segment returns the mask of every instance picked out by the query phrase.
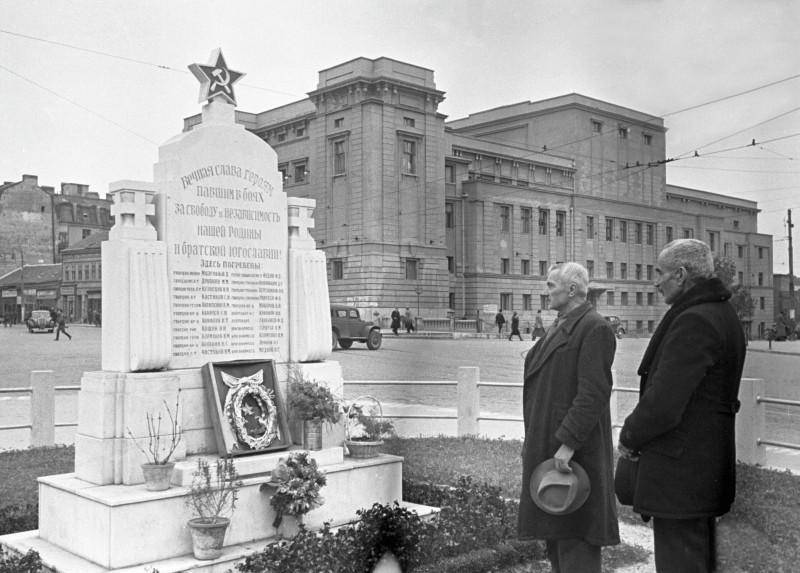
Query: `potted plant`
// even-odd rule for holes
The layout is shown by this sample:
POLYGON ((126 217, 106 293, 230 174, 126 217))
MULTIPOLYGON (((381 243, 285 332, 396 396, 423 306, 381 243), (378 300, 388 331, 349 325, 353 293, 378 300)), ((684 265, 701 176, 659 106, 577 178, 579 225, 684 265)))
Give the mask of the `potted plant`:
POLYGON ((128 428, 128 434, 136 445, 144 454, 148 461, 141 465, 145 481, 146 488, 150 491, 163 491, 170 487, 171 476, 175 465, 170 459, 178 446, 182 436, 182 431, 179 420, 180 389, 178 392, 174 416, 166 402, 163 402, 169 422, 169 430, 162 433, 162 422, 167 422, 160 412, 157 418, 149 412, 146 413, 147 426, 149 439, 148 451, 146 451, 128 428))
POLYGON ((322 423, 337 424, 341 417, 341 407, 339 401, 326 386, 320 385, 316 381, 307 379, 301 374, 294 373, 289 385, 288 403, 295 416, 303 421, 303 448, 309 450, 320 450, 322 446, 322 423))
POLYGON ((284 514, 292 515, 301 520, 303 515, 324 504, 324 500, 320 493, 321 488, 326 485, 327 479, 325 475, 319 468, 316 460, 310 457, 308 451, 295 451, 287 458, 280 458, 277 469, 273 471, 271 480, 261 486, 260 491, 266 491, 271 488, 278 488, 270 500, 270 506, 276 511, 276 517, 272 525, 277 529, 281 525, 284 514))
POLYGON ((227 528, 230 523, 230 516, 234 511, 242 483, 232 457, 228 456, 216 460, 214 470, 206 458, 198 458, 188 496, 185 502, 187 507, 192 508, 196 517, 188 521, 193 543, 193 553, 196 558, 202 560, 216 559, 220 556, 227 528))
POLYGON ((360 396, 353 401, 348 408, 345 430, 345 445, 349 456, 356 458, 369 458, 377 456, 379 446, 384 445, 383 436, 393 433, 394 429, 392 421, 384 419, 380 402, 372 396, 360 396), (370 400, 374 403, 369 410, 365 412, 366 405, 358 402, 365 400, 370 400))

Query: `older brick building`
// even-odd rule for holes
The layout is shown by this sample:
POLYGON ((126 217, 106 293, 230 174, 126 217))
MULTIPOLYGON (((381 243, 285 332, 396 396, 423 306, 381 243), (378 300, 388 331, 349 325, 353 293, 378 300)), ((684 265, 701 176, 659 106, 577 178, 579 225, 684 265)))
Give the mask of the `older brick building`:
MULTIPOLYGON (((753 288, 758 301, 754 324, 772 322, 771 236, 756 232, 757 203, 710 192, 666 185, 665 126, 661 118, 574 93, 538 102, 524 102, 471 114, 467 118, 449 121, 437 110, 445 95, 435 84, 432 70, 386 58, 358 58, 319 72, 318 86, 302 101, 259 113, 237 112, 237 121, 270 144, 277 152, 287 194, 317 199, 315 238, 328 257, 330 300, 354 303, 385 316, 396 306, 418 308, 424 317, 471 316, 490 305, 520 312, 524 325, 538 309, 547 310, 545 275, 550 264, 571 259, 587 265, 593 278, 591 298, 603 314, 619 316, 628 329, 653 330, 666 308, 652 284, 658 252, 672 239, 690 236, 707 240, 715 251, 728 252, 736 259, 740 282, 753 288)), ((201 121, 198 115, 185 120, 187 130, 201 121)))

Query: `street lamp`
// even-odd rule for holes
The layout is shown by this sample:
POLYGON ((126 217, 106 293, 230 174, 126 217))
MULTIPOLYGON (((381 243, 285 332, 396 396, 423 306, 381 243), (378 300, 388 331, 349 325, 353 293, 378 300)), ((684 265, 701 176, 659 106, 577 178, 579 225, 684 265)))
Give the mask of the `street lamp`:
POLYGON ((20 268, 20 304, 21 308, 20 313, 20 322, 24 324, 25 318, 25 296, 24 273, 24 254, 21 247, 13 247, 11 251, 18 250, 20 254, 21 265, 20 268))
POLYGON ((418 303, 417 322, 418 324, 420 313, 420 295, 421 295, 423 291, 422 286, 418 284, 415 289, 415 291, 417 295, 418 303))

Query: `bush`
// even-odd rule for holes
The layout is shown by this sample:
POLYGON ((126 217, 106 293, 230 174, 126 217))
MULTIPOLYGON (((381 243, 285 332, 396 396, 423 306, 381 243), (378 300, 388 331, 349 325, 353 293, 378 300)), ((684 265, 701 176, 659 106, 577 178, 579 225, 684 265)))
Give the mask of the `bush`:
POLYGON ((10 505, 4 507, 0 507, 0 535, 4 535, 14 533, 38 529, 38 504, 29 503, 24 506, 10 505))
POLYGON ((0 573, 40 573, 42 570, 42 563, 39 554, 31 549, 27 554, 21 556, 5 552, 2 546, 0 546, 0 573))

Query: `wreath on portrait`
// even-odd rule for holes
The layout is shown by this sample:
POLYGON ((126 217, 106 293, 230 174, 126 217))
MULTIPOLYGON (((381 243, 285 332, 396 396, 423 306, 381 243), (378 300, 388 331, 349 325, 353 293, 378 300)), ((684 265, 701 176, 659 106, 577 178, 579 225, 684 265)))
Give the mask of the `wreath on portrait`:
POLYGON ((229 423, 239 441, 253 449, 261 449, 267 447, 280 438, 280 432, 277 421, 277 409, 275 405, 275 396, 273 390, 263 387, 263 370, 259 371, 252 375, 238 378, 224 372, 220 372, 224 384, 230 388, 226 396, 224 410, 229 423))

